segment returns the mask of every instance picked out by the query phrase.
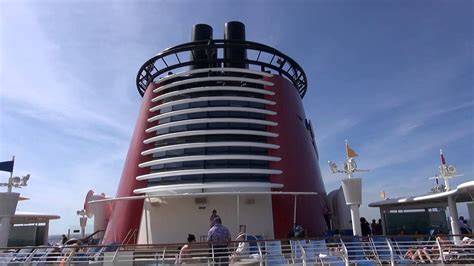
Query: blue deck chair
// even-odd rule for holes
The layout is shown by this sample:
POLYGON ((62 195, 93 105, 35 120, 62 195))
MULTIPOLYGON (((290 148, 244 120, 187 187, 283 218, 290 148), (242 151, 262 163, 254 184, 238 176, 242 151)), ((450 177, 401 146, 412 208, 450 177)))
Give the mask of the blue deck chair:
POLYGON ((8 265, 9 262, 13 259, 14 255, 14 253, 8 253, 4 252, 6 253, 0 253, 0 265, 8 265))
POLYGON ((282 252, 282 250, 281 241, 274 240, 276 241, 265 241, 265 253, 266 251, 265 257, 264 255, 266 265, 287 265, 288 263, 282 252))
POLYGON ((404 236, 400 237, 401 236, 396 236, 391 239, 390 242, 394 248, 394 251, 399 257, 404 259, 405 254, 409 251, 408 250, 415 246, 419 244, 413 237, 408 237, 404 236))
POLYGON ((254 242, 249 242, 249 253, 252 254, 257 254, 259 253, 258 246, 256 241, 259 240, 256 236, 248 234, 246 234, 246 240, 248 241, 252 241, 254 242))
POLYGON ((292 255, 292 259, 294 264, 301 264, 303 261, 303 252, 302 248, 304 249, 306 245, 306 241, 304 240, 290 240, 291 251, 292 255))
MULTIPOLYGON (((371 241, 373 245, 375 253, 376 254, 378 258, 380 263, 390 263, 391 261, 391 255, 389 243, 385 237, 372 237, 371 241)), ((395 248, 391 242, 390 242, 392 249, 394 262, 397 264, 413 264, 413 261, 404 259, 402 254, 402 256, 401 256, 397 253, 395 248)))
POLYGON ((366 252, 373 252, 372 247, 371 249, 371 244, 368 242, 361 241, 360 239, 355 238, 353 239, 345 239, 343 242, 346 247, 348 256, 348 259, 350 263, 355 263, 358 265, 378 265, 378 262, 374 260, 371 260, 367 258, 366 252))
POLYGON ((343 258, 338 256, 334 256, 330 255, 330 253, 326 243, 325 240, 310 240, 308 245, 306 249, 305 249, 307 256, 307 258, 312 257, 314 258, 315 262, 319 261, 323 264, 340 265, 345 265, 345 262, 343 258))

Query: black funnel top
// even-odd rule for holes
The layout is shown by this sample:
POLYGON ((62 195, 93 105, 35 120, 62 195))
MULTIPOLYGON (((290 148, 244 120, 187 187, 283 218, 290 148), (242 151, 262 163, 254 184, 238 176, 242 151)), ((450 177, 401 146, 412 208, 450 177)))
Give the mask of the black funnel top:
POLYGON ((192 41, 200 41, 213 39, 213 28, 210 26, 206 24, 195 24, 194 26, 193 24, 192 35, 192 41))
POLYGON ((240 40, 244 41, 245 39, 245 26, 242 22, 237 21, 233 21, 225 23, 224 40, 240 40))
MULTIPOLYGON (((209 59, 216 59, 216 54, 213 50, 199 49, 194 49, 191 53, 191 61, 196 61, 196 63, 190 66, 190 70, 204 68, 213 67, 214 65, 209 63, 209 59)), ((192 42, 199 41, 208 41, 213 39, 213 31, 212 27, 206 24, 194 24, 192 31, 192 42)))
MULTIPOLYGON (((229 46, 224 49, 224 55, 225 59, 232 61, 225 64, 226 67, 244 68, 248 68, 248 64, 243 61, 247 59, 246 49, 233 46, 229 46)), ((245 41, 245 25, 241 22, 236 21, 233 21, 225 23, 224 38, 225 40, 234 41, 245 41)))

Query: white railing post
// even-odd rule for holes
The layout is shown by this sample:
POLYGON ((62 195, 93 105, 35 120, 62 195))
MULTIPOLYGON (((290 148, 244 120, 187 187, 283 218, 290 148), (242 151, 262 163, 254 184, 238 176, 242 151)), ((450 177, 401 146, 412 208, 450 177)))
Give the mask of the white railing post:
POLYGON ((340 239, 344 252, 344 255, 345 265, 348 266, 350 265, 349 261, 349 257, 347 248, 342 239, 340 239))
POLYGON ((261 248, 260 242, 257 242, 257 246, 259 255, 259 258, 260 266, 263 266, 263 254, 261 248))
POLYGON ((30 265, 31 261, 33 258, 38 249, 34 249, 27 258, 24 262, 23 265, 30 265))
MULTIPOLYGON (((112 258, 112 261, 114 265, 116 264, 117 260, 118 255, 117 257, 120 248, 118 246, 117 249, 114 254, 112 258)), ((133 261, 133 258, 132 259, 133 261)))
POLYGON ((395 265, 394 252, 391 242, 387 237, 386 240, 386 241, 388 245, 390 253, 390 262, 392 266, 394 266, 395 265))
POLYGON ((65 264, 66 265, 70 265, 70 263, 72 259, 76 252, 74 248, 66 259, 65 264))
POLYGON ((212 243, 211 246, 211 252, 212 264, 214 265, 216 263, 215 260, 214 251, 214 247, 212 243))
MULTIPOLYGON (((166 248, 166 247, 165 245, 163 249, 162 260, 163 265, 165 262, 166 248)), ((179 257, 179 254, 178 255, 179 257)))
POLYGON ((306 260, 307 262, 306 252, 302 244, 301 245, 301 241, 297 241, 299 247, 301 248, 302 252, 303 266, 306 266, 307 265, 306 260))
POLYGON ((435 240, 439 250, 440 258, 442 263, 445 263, 445 260, 443 252, 441 245, 439 241, 439 240, 438 236, 435 240))

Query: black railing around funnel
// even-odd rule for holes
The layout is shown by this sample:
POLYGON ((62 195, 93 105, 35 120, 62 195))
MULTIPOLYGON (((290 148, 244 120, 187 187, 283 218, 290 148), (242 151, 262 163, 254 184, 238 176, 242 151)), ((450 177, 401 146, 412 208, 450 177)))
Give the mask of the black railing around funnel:
POLYGON ((283 76, 293 83, 302 99, 307 91, 307 80, 306 75, 301 66, 292 59, 286 55, 272 47, 255 42, 245 41, 217 40, 211 40, 209 41, 203 41, 191 42, 179 45, 169 48, 154 56, 143 64, 137 75, 136 83, 139 93, 143 96, 148 85, 156 79, 166 75, 170 72, 194 65, 213 67, 221 67, 230 65, 237 63, 244 63, 251 69, 269 72, 273 74, 278 74, 283 76), (245 49, 247 53, 247 58, 241 59, 224 58, 224 49, 230 48, 245 49), (196 60, 192 60, 190 55, 196 51, 202 51, 206 51, 207 58, 196 60))

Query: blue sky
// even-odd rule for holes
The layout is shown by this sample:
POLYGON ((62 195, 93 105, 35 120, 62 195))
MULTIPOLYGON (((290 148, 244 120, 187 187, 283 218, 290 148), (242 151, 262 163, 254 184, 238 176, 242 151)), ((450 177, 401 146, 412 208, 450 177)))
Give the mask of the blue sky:
MULTIPOLYGON (((120 176, 141 100, 135 88, 135 77, 139 68, 149 57, 170 46, 189 41, 193 23, 207 23, 214 27, 214 38, 223 37, 223 26, 226 21, 239 20, 247 25, 247 39, 272 46, 293 57, 305 70, 310 84, 304 102, 307 115, 314 123, 324 180, 328 192, 338 187, 342 176, 330 174, 326 161, 331 160, 341 163, 344 157, 344 140, 348 138, 350 145, 359 153, 358 166, 372 170, 364 175, 364 203, 378 201, 381 189, 392 197, 426 193, 435 182, 427 178, 435 174, 439 160, 439 149, 443 148, 448 161, 455 164, 465 176, 453 180, 454 184, 472 180, 474 172, 473 6, 473 1, 217 1, 66 1, 0 1, 0 160, 7 160, 16 155, 15 175, 31 173, 30 185, 20 191, 33 200, 19 203, 18 210, 60 214, 63 220, 51 223, 51 233, 64 233, 69 226, 79 224, 75 212, 81 207, 88 189, 114 196, 120 176)), ((362 206, 362 215, 370 219, 378 217, 378 210, 362 206)), ((7 180, 8 173, 0 172, 0 180, 7 180)), ((459 206, 461 215, 466 213, 466 206, 459 206)))

